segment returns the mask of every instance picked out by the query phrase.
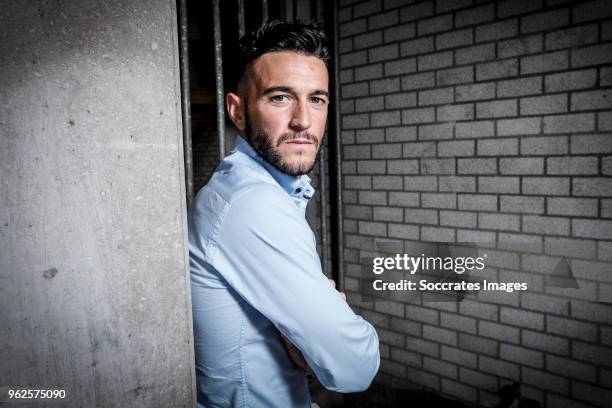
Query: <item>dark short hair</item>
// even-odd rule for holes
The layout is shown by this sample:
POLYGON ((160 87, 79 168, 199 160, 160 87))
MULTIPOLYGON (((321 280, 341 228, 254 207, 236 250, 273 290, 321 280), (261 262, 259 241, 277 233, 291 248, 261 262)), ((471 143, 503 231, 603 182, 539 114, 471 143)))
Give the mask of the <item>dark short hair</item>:
POLYGON ((257 28, 240 39, 237 44, 238 63, 235 68, 233 84, 236 88, 240 81, 244 79, 253 61, 266 53, 282 51, 292 51, 302 54, 316 57, 323 61, 326 65, 329 58, 328 39, 317 23, 305 25, 299 22, 290 22, 274 19, 263 23, 257 28))

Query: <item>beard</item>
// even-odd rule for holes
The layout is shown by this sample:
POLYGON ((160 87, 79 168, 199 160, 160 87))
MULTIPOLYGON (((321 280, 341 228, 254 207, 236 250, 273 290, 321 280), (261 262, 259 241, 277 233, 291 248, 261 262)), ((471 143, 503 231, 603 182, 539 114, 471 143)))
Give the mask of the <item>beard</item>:
POLYGON ((309 173, 313 168, 316 162, 320 149, 321 145, 318 137, 306 131, 302 132, 295 132, 282 134, 274 145, 269 133, 264 128, 253 127, 250 119, 247 113, 246 117, 245 130, 246 138, 256 152, 277 169, 285 173, 295 177, 309 173), (313 142, 316 147, 316 153, 312 160, 307 160, 304 154, 302 159, 294 162, 290 162, 285 159, 279 149, 282 143, 299 138, 306 139, 313 142))

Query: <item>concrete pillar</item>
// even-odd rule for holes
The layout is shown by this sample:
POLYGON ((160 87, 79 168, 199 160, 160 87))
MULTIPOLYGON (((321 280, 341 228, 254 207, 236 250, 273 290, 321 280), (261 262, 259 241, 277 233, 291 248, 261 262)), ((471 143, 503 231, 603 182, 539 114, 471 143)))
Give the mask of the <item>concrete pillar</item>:
POLYGON ((177 407, 193 405, 194 383, 190 296, 186 244, 185 201, 181 128, 176 12, 174 0, 110 0, 18 1, 0 0, 0 386, 65 388, 70 403, 62 406, 87 407, 177 407))

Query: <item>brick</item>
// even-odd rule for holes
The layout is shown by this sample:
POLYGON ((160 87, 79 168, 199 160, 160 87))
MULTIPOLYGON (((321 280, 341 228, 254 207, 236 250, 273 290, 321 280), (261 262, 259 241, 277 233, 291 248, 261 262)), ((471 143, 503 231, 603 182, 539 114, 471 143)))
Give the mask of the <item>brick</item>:
POLYGON ((399 75, 411 73, 416 72, 416 58, 405 58, 398 60, 385 63, 385 73, 387 76, 392 75, 399 75))
POLYGON ((485 139, 477 140, 477 154, 481 156, 501 156, 514 155, 518 154, 518 140, 514 138, 507 139, 493 139, 495 140, 485 139))
POLYGON ((544 133, 556 133, 579 132, 584 132, 593 131, 595 127, 595 116, 591 113, 583 113, 581 114, 573 114, 550 116, 544 117, 543 127, 544 133))
POLYGON ((601 160, 601 170, 603 175, 612 175, 612 156, 607 156, 609 157, 602 157, 601 160))
POLYGON ((516 116, 517 114, 517 101, 514 99, 510 99, 506 100, 498 100, 486 102, 480 102, 476 104, 476 115, 478 119, 489 118, 516 116))
POLYGON ((445 14, 434 17, 418 21, 417 26, 417 33, 420 37, 424 35, 438 32, 452 29, 453 23, 453 18, 452 14, 445 14))
POLYGON ((439 350, 440 346, 436 343, 430 341, 426 341, 420 338, 408 336, 406 338, 406 349, 422 354, 435 357, 439 357, 439 350))
POLYGON ((382 112, 376 112, 371 114, 371 126, 376 127, 389 126, 393 126, 401 124, 401 111, 384 111, 382 112))
POLYGON ((542 78, 538 76, 536 77, 529 77, 497 82, 497 96, 501 98, 505 97, 509 97, 529 95, 538 94, 542 93, 542 78))
POLYGON ((493 374, 499 377, 513 380, 517 380, 519 377, 519 366, 515 364, 494 359, 480 355, 479 358, 479 370, 482 371, 493 374))
POLYGON ((456 194, 452 193, 421 193, 421 207, 426 208, 449 208, 453 209, 456 208, 456 194))
POLYGON ((454 68, 443 70, 436 72, 436 81, 438 86, 456 84, 462 83, 473 82, 474 78, 474 75, 472 67, 461 67, 457 68, 454 68))
POLYGON ((458 208, 461 210, 490 211, 495 211, 497 208, 497 197, 494 195, 484 195, 480 194, 476 195, 468 194, 462 194, 458 196, 458 208))
POLYGON ((387 205, 387 193, 385 192, 363 191, 359 191, 358 194, 360 204, 373 205, 387 205))
POLYGON ((404 178, 404 189, 408 191, 437 191, 437 177, 433 176, 410 176, 404 178))
POLYGON ((447 226, 455 227, 472 228, 476 228, 477 222, 475 213, 471 213, 456 211, 440 211, 440 225, 447 226))
POLYGON ((522 138, 520 147, 522 155, 543 155, 568 154, 568 138, 565 136, 547 136, 545 137, 538 137, 522 138))
POLYGON ((417 4, 402 8, 400 11, 400 22, 412 21, 416 20, 433 15, 434 13, 434 4, 430 0, 425 2, 421 2, 417 4))
POLYGON ((350 22, 339 24, 339 33, 340 37, 344 37, 353 35, 361 33, 367 31, 366 19, 361 19, 357 20, 354 20, 350 22))
POLYGON ((387 190, 402 190, 402 177, 398 176, 374 176, 372 182, 373 180, 373 185, 374 189, 387 190))
POLYGON ((435 40, 436 42, 436 49, 440 50, 450 48, 455 48, 460 46, 469 45, 473 43, 473 30, 471 29, 457 30, 447 33, 437 35, 435 40))
POLYGON ((419 205, 419 193, 403 192, 389 192, 389 205, 405 207, 415 207, 419 205))
POLYGON ((571 93, 571 110, 574 111, 588 110, 603 109, 612 109, 612 90, 606 90, 588 91, 571 93))
POLYGON ((377 222, 359 221, 359 226, 358 230, 360 234, 369 235, 382 236, 386 236, 386 224, 384 223, 377 222))
MULTIPOLYGON (((373 65, 369 65, 355 68, 355 81, 360 81, 372 79, 379 78, 383 76, 383 64, 375 64, 373 65)), ((367 84, 366 83, 362 84, 365 85, 367 90, 367 84)), ((365 92, 367 95, 367 91, 365 92)))
POLYGON ((521 308, 527 309, 562 315, 568 315, 568 301, 565 299, 557 298, 547 295, 532 293, 522 293, 521 308))
POLYGON ((595 87, 597 79, 597 71, 594 69, 587 70, 573 71, 555 74, 546 75, 545 80, 545 88, 546 92, 556 92, 595 87))
POLYGON ((439 174, 437 175, 454 174, 455 172, 455 159, 445 158, 447 159, 421 159, 421 173, 424 174, 439 174))
POLYGON ((451 139, 453 136, 453 127, 452 123, 440 123, 442 124, 424 125, 419 126, 419 139, 425 140, 442 139, 451 139))
POLYGON ((458 174, 497 174, 497 163, 496 159, 483 159, 471 158, 469 159, 459 159, 457 163, 458 169, 458 174))
POLYGON ((416 127, 410 126, 411 127, 404 126, 402 127, 393 127, 385 129, 386 139, 387 142, 403 142, 416 140, 417 135, 416 134, 416 127))
POLYGON ((436 146, 435 142, 416 142, 414 143, 408 143, 404 144, 403 149, 403 157, 432 157, 436 156, 436 146))
POLYGON ((472 0, 436 0, 436 12, 439 13, 445 12, 458 9, 464 8, 472 5, 472 0))
POLYGON ((391 160, 387 161, 388 167, 388 174, 418 174, 419 168, 418 160, 407 160, 391 160))
POLYGON ((436 105, 452 103, 454 98, 454 92, 452 87, 448 87, 444 88, 438 88, 430 90, 419 91, 418 96, 418 102, 419 106, 436 105))
POLYGON ((440 191, 448 191, 459 192, 476 193, 476 179, 473 177, 463 177, 449 176, 445 177, 441 176, 439 178, 438 187, 440 191))
POLYGON ((383 145, 376 145, 372 146, 372 158, 397 158, 401 157, 401 144, 385 144, 383 145))
POLYGON ((376 111, 384 109, 384 97, 376 97, 360 98, 355 100, 355 108, 356 112, 376 111))
POLYGON ((487 24, 476 27, 476 42, 482 42, 496 40, 511 37, 518 35, 518 19, 511 19, 503 21, 487 24))
POLYGON ((544 162, 543 158, 535 158, 532 157, 528 158, 503 158, 499 160, 499 166, 500 174, 505 175, 539 175, 543 174, 544 166, 544 162))
POLYGON ((373 207, 373 221, 382 221, 399 222, 403 221, 403 209, 399 208, 377 207, 373 207))
POLYGON ((577 177, 572 179, 572 187, 573 189, 572 194, 575 196, 589 196, 612 197, 612 185, 609 178, 581 178, 577 177))
POLYGON ((348 84, 342 86, 342 94, 343 98, 351 98, 361 96, 367 96, 369 93, 368 83, 356 83, 354 84, 348 84))
POLYGON ((574 6, 573 11, 573 17, 575 22, 582 22, 602 19, 603 18, 612 16, 612 9, 608 1, 604 0, 597 1, 588 2, 574 6))
MULTIPOLYGON (((459 376, 460 380, 464 383, 471 384, 477 384, 479 389, 484 389, 495 392, 499 390, 498 377, 485 374, 478 371, 472 370, 463 367, 459 367, 459 376)), ((497 401, 499 397, 495 396, 495 401, 497 401)))
POLYGON ((342 114, 346 114, 355 113, 354 102, 353 100, 348 100, 346 101, 341 101, 340 104, 340 113, 342 114))
MULTIPOLYGON (((572 135, 570 139, 571 143, 571 153, 574 154, 603 153, 612 153, 612 137, 609 135, 572 135)), ((593 117, 581 118, 589 120, 593 117)), ((585 127, 589 125, 590 124, 586 124, 585 127)))
POLYGON ((338 50, 340 54, 344 53, 349 52, 353 50, 353 42, 352 38, 344 38, 346 39, 339 40, 338 50))
POLYGON ((572 68, 603 64, 612 62, 612 44, 605 44, 601 45, 596 45, 572 50, 571 55, 571 64, 572 68))
POLYGON ((396 348, 391 348, 391 356, 392 360, 405 365, 415 367, 421 367, 422 365, 421 361, 422 357, 418 354, 396 348))
POLYGON ((343 69, 345 70, 340 70, 340 84, 345 84, 353 81, 353 70, 351 69, 343 69))
POLYGON ((437 327, 432 326, 425 324, 423 327, 423 338, 432 341, 453 346, 457 346, 457 333, 454 331, 437 327))
POLYGON ((370 91, 372 95, 382 94, 389 93, 398 92, 400 89, 400 82, 399 78, 383 78, 385 79, 374 80, 370 81, 370 91))
POLYGON ((397 44, 391 44, 373 48, 369 49, 368 53, 370 62, 376 62, 383 61, 396 58, 399 56, 399 48, 397 44))
POLYGON ((545 43, 548 50, 577 47, 597 42, 598 34, 598 30, 597 25, 593 24, 593 25, 574 27, 562 30, 555 31, 551 33, 546 34, 546 38, 545 43))
POLYGON ((394 94, 385 96, 385 105, 387 109, 403 108, 416 106, 417 102, 416 94, 415 92, 405 93, 394 94))
POLYGON ((522 181, 522 190, 523 194, 550 195, 569 195, 569 179, 564 177, 547 178, 545 177, 525 177, 522 181))
MULTIPOLYGON (((377 328, 377 334, 378 332, 380 342, 391 346, 404 347, 405 341, 405 335, 381 328, 377 328)), ((376 302, 377 305, 382 302, 376 302)), ((389 301, 385 303, 390 303, 389 301)))
POLYGON ((482 80, 509 77, 518 75, 518 61, 515 59, 510 59, 506 60, 501 60, 487 63, 483 63, 476 66, 476 79, 480 81, 482 80))
POLYGON ((384 131, 381 129, 364 129, 356 131, 356 143, 379 143, 384 141, 384 131))
POLYGON ((354 37, 354 42, 355 46, 353 47, 357 50, 358 49, 368 48, 382 44, 382 31, 373 31, 375 32, 370 32, 363 34, 358 35, 354 37))
POLYGON ((500 210, 503 212, 533 214, 540 214, 544 213, 544 198, 540 197, 518 196, 500 196, 500 210))
POLYGON ((391 11, 375 15, 368 18, 368 26, 370 30, 387 27, 394 25, 398 23, 398 14, 397 10, 391 10, 391 11))
POLYGON ((527 55, 537 53, 543 51, 543 36, 540 34, 517 38, 499 42, 497 46, 498 54, 498 58, 507 58, 517 56, 527 55))
POLYGON ((423 55, 417 56, 417 65, 419 71, 424 71, 431 70, 448 67, 453 65, 453 55, 452 51, 445 51, 432 54, 423 55))
POLYGON ((520 231, 520 216, 511 214, 487 213, 478 213, 478 224, 479 228, 496 230, 513 231, 520 231))
POLYGON ((443 157, 474 156, 474 141, 442 141, 438 143, 438 156, 443 157))
POLYGON ((374 160, 370 161, 358 161, 358 173, 363 174, 384 174, 386 170, 386 162, 383 160, 379 160, 377 161, 374 160))
POLYGON ((478 178, 478 192, 483 193, 497 193, 518 194, 520 190, 520 185, 518 177, 489 177, 483 176, 478 178))
POLYGON ((547 370, 561 375, 586 381, 596 382, 597 374, 596 367, 570 359, 552 355, 546 355, 546 364, 547 370))
POLYGON ((443 121, 445 122, 450 121, 454 122, 460 120, 469 120, 474 118, 474 108, 472 104, 463 104, 459 105, 448 105, 437 108, 437 117, 439 121, 443 121))
POLYGON ((353 18, 357 18, 373 14, 377 12, 381 11, 382 3, 378 0, 370 0, 365 2, 359 3, 353 7, 353 18))
POLYGON ((495 45, 491 43, 486 44, 478 45, 475 46, 463 48, 455 50, 455 55, 456 63, 461 65, 466 64, 479 62, 488 61, 492 60, 496 58, 495 53, 495 45))
POLYGON ((576 359, 580 360, 600 366, 612 367, 612 348, 593 345, 577 341, 572 341, 572 357, 576 359))
POLYGON ((456 88, 456 93, 457 101, 470 101, 484 99, 490 99, 494 97, 495 93, 495 82, 490 82, 488 83, 477 84, 458 86, 456 88))
POLYGON ((486 246, 490 247, 494 245, 496 232, 487 231, 469 230, 457 229, 457 242, 462 243, 475 243, 483 247, 486 246))
POLYGON ((573 319, 568 319, 549 315, 546 318, 546 331, 549 333, 566 337, 575 338, 596 343, 598 335, 597 324, 581 322, 573 319))
POLYGON ((439 360, 435 360, 428 357, 423 357, 423 367, 426 371, 431 372, 447 377, 454 378, 456 379, 458 376, 458 369, 456 365, 446 362, 439 360))
POLYGON ((456 12, 455 17, 455 23, 457 27, 460 27, 468 25, 477 24, 490 21, 495 18, 495 10, 493 4, 488 4, 486 5, 472 8, 456 12))
POLYGON ((598 259, 605 261, 612 261, 612 243, 608 242, 598 242, 598 259))
POLYGON ((346 68, 358 65, 366 64, 367 60, 367 51, 359 51, 355 52, 341 55, 340 58, 340 68, 346 68))
POLYGON ((521 58, 521 74, 539 73, 544 72, 563 70, 567 69, 569 65, 568 56, 568 51, 559 51, 553 53, 534 55, 536 56, 529 56, 521 58))
POLYGON ((602 407, 608 404, 611 399, 612 401, 612 390, 604 389, 600 386, 596 386, 588 384, 576 382, 572 382, 572 395, 576 398, 585 401, 587 401, 598 406, 602 407))
POLYGON ((541 119, 538 117, 534 117, 530 118, 505 119, 497 121, 497 136, 531 135, 540 133, 541 125, 541 119))
POLYGON ((420 240, 428 242, 455 242, 454 235, 455 230, 450 228, 428 227, 423 226, 421 229, 421 233, 420 240))
POLYGON ((507 344, 500 344, 500 356, 502 359, 518 363, 524 366, 528 366, 536 368, 543 368, 544 364, 544 355, 542 352, 525 349, 525 348, 507 344))
POLYGON ((340 22, 344 22, 352 19, 352 8, 348 7, 349 8, 343 8, 338 11, 338 21, 340 22))
POLYGON ((463 122, 455 124, 455 136, 458 138, 472 138, 489 137, 494 135, 494 121, 475 121, 473 122, 463 122))
POLYGON ((599 239, 608 240, 612 240, 612 221, 595 220, 587 219, 572 219, 572 235, 578 237, 599 239))
POLYGON ((434 210, 417 209, 413 209, 405 208, 405 222, 413 223, 418 224, 438 224, 438 213, 434 210))
POLYGON ((550 374, 543 371, 536 370, 529 368, 522 368, 522 377, 525 382, 529 384, 537 384, 541 388, 554 391, 560 394, 568 394, 569 390, 569 381, 564 375, 563 377, 550 374))
POLYGON ((406 109, 402 111, 402 124, 408 124, 427 123, 435 121, 435 108, 416 108, 414 109, 406 109))
POLYGON ((393 27, 388 28, 384 30, 384 41, 385 43, 403 40, 408 39, 415 37, 416 31, 416 27, 413 23, 411 24, 403 24, 399 26, 393 27))
POLYGON ((346 214, 347 218, 366 220, 372 220, 372 212, 370 207, 365 206, 351 205, 346 205, 346 214))
POLYGON ((419 239, 419 226, 400 224, 396 224, 388 223, 388 235, 389 237, 405 239, 415 240, 419 239))
POLYGON ((547 174, 559 175, 579 175, 598 174, 598 161, 597 157, 587 156, 580 157, 574 156, 566 156, 564 157, 550 157, 546 159, 547 174))
POLYGON ((596 251, 596 245, 594 241, 562 238, 545 237, 545 251, 547 254, 581 258, 594 258, 596 251))
POLYGON ((546 31, 555 28, 561 27, 569 24, 569 9, 559 9, 557 10, 549 11, 526 16, 521 19, 521 33, 528 33, 538 31, 546 31))
POLYGON ((498 8, 498 17, 503 18, 517 15, 522 14, 530 13, 534 11, 542 8, 542 1, 527 1, 507 0, 499 3, 498 8))
POLYGON ((406 319, 417 321, 423 323, 435 325, 439 325, 439 312, 436 310, 422 307, 414 305, 405 305, 405 313, 406 319))
POLYGON ((435 85, 435 76, 433 72, 429 72, 427 73, 422 73, 403 76, 401 79, 401 90, 410 90, 431 87, 435 85))
MULTIPOLYGON (((463 332, 466 332, 476 334, 477 330, 477 320, 473 318, 442 312, 441 313, 440 317, 441 319, 441 325, 447 328, 463 332)), ((470 366, 475 366, 475 355, 456 349, 445 346, 442 346, 442 358, 449 356, 450 361, 460 362, 457 360, 465 360, 472 361, 472 357, 474 359, 473 364, 463 364, 470 366), (455 352, 460 355, 455 359, 449 355, 451 352, 455 352), (460 357, 462 353, 465 357, 460 357)))
POLYGON ((537 115, 567 112, 568 109, 567 104, 567 96, 563 94, 556 95, 550 95, 522 98, 520 100, 520 115, 537 115))
POLYGON ((563 198, 549 197, 547 200, 547 213, 553 215, 575 216, 592 217, 596 217, 598 206, 597 199, 579 198, 563 198))
POLYGON ((533 216, 523 216, 523 231, 526 232, 541 234, 558 235, 569 235, 569 220, 565 218, 557 217, 533 216))
POLYGON ((502 341, 516 344, 520 343, 520 330, 514 327, 497 323, 486 321, 479 321, 478 326, 478 334, 482 336, 502 341))
POLYGON ((434 37, 426 37, 402 42, 400 45, 400 54, 402 57, 411 56, 417 55, 433 51, 434 49, 434 37))

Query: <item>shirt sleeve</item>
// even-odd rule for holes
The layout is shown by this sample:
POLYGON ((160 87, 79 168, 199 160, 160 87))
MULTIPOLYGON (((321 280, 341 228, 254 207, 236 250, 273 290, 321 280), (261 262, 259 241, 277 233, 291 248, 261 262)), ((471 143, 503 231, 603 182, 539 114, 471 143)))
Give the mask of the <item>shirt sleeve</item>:
POLYGON ((321 383, 327 389, 342 392, 355 392, 367 389, 378 370, 380 362, 378 337, 373 326, 351 310, 322 272, 312 232, 302 215, 285 192, 272 186, 260 186, 256 190, 241 192, 238 198, 233 199, 222 222, 219 226, 217 237, 211 244, 214 248, 209 252, 212 262, 227 281, 247 302, 265 316, 299 349, 321 383))

